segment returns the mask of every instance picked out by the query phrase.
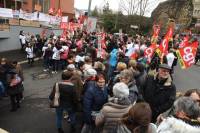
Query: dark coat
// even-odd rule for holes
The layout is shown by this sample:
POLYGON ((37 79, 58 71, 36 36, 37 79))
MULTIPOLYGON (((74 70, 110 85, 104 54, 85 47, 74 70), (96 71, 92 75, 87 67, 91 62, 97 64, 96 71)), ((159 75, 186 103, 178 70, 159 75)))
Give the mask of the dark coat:
POLYGON ((84 119, 85 123, 88 124, 94 124, 94 120, 93 122, 92 117, 91 115, 92 111, 98 111, 96 112, 100 111, 100 110, 104 104, 108 101, 108 90, 106 86, 103 91, 96 85, 95 86, 91 85, 93 86, 88 86, 88 87, 84 95, 83 102, 84 119))
POLYGON ((7 88, 7 94, 11 96, 14 95, 20 94, 23 90, 23 87, 21 83, 20 83, 16 85, 11 87, 9 85, 7 88))
POLYGON ((164 112, 170 108, 171 108, 175 100, 176 96, 176 88, 174 84, 173 85, 172 80, 170 76, 165 81, 161 82, 160 83, 158 79, 156 74, 155 76, 147 76, 147 79, 143 89, 143 96, 144 100, 150 104, 152 111, 153 115, 152 117, 152 121, 155 122, 158 115, 164 112))
MULTIPOLYGON (((75 88, 73 84, 69 82, 59 82, 59 86, 58 84, 60 95, 59 102, 59 106, 61 107, 73 109, 75 112, 77 108, 77 106, 78 101, 75 88)), ((55 89, 56 91, 55 84, 53 88, 53 89, 49 97, 50 100, 53 100, 55 95, 55 89)))

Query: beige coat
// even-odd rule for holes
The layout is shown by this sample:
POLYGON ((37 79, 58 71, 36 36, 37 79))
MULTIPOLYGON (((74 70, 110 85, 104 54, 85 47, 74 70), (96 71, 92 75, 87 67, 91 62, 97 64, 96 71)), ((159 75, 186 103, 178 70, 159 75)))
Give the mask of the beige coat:
POLYGON ((121 119, 124 114, 128 113, 128 112, 132 105, 126 105, 118 104, 113 102, 109 102, 107 103, 103 106, 103 107, 101 111, 101 115, 97 116, 96 120, 95 122, 97 126, 99 126, 103 125, 103 133, 107 133, 111 132, 116 129, 116 127, 118 123, 121 119))

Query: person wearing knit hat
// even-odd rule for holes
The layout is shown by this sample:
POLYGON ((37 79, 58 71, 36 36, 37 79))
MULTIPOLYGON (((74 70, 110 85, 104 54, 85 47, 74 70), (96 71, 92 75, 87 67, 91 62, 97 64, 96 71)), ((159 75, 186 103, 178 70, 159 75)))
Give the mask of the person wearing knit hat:
POLYGON ((128 98, 129 94, 129 90, 127 85, 125 83, 121 82, 117 83, 113 86, 113 97, 109 98, 109 102, 105 104, 104 105, 100 112, 101 115, 98 115, 95 120, 96 127, 104 125, 103 126, 103 133, 105 132, 116 131, 116 126, 117 128, 118 123, 124 114, 128 113, 128 112, 132 105, 130 100, 128 98))
POLYGON ((118 82, 120 83, 116 83, 113 87, 113 93, 114 97, 121 98, 127 98, 129 95, 129 90, 128 86, 124 83, 122 82, 118 82))

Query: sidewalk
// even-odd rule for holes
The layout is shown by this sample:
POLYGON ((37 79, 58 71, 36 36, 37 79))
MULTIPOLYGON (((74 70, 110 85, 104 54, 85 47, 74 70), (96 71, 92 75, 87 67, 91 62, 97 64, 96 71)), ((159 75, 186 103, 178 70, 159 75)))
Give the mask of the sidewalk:
MULTIPOLYGON (((11 61, 18 61, 19 64, 23 64, 28 62, 26 56, 25 52, 24 52, 20 50, 11 50, 13 51, 0 52, 0 58, 6 58, 11 61)), ((35 61, 39 60, 39 58, 34 58, 34 62, 35 61)))
POLYGON ((20 61, 18 62, 26 60, 26 56, 24 52, 20 50, 11 50, 13 51, 0 52, 0 58, 4 58, 3 57, 8 59, 9 60, 13 60, 11 61, 15 60, 20 61))

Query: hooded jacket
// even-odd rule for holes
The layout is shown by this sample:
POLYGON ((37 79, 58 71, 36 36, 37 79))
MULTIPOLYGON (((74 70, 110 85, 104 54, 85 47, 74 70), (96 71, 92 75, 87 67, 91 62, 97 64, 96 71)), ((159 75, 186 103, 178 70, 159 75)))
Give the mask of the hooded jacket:
POLYGON ((110 133, 115 132, 117 127, 118 123, 124 114, 128 113, 128 112, 132 105, 128 98, 118 99, 120 98, 111 97, 113 98, 110 98, 108 103, 105 104, 100 112, 102 113, 102 116, 98 118, 96 118, 96 125, 98 126, 104 124, 103 129, 103 133, 110 133))
POLYGON ((170 108, 171 108, 175 100, 176 96, 176 88, 172 81, 171 76, 170 78, 170 74, 167 79, 163 81, 159 81, 158 76, 159 75, 154 75, 156 76, 148 76, 146 80, 146 82, 143 89, 142 88, 143 94, 142 92, 144 100, 150 104, 152 111, 152 121, 155 122, 158 115, 166 111, 170 108))
POLYGON ((200 125, 198 126, 193 126, 183 121, 183 120, 172 117, 169 117, 163 121, 159 126, 157 130, 158 133, 200 133, 200 125))

